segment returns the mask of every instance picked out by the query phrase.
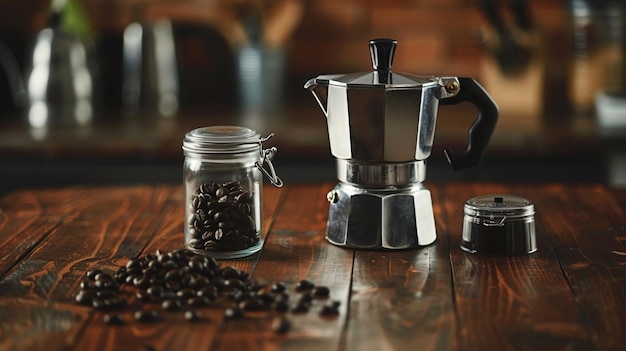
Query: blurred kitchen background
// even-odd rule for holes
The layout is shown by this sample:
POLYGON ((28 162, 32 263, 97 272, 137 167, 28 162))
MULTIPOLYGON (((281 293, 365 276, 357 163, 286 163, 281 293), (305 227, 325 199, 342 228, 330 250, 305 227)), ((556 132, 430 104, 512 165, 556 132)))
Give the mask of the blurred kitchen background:
POLYGON ((181 182, 183 133, 197 127, 224 123, 250 126, 265 135, 277 133, 266 145, 279 147, 274 164, 285 183, 324 181, 336 182, 334 162, 329 150, 325 119, 313 98, 302 86, 307 80, 320 74, 371 71, 368 40, 379 37, 395 38, 399 42, 393 67, 397 71, 426 75, 475 77, 500 105, 501 118, 480 167, 455 173, 446 163, 442 148, 449 146, 463 152, 467 141, 467 130, 475 115, 472 106, 440 107, 435 135, 435 149, 428 161, 427 182, 470 180, 521 182, 600 182, 617 187, 626 186, 626 170, 625 17, 624 0, 131 0, 1 0, 0 11, 0 192, 24 186, 59 186, 90 183, 138 183, 181 182))

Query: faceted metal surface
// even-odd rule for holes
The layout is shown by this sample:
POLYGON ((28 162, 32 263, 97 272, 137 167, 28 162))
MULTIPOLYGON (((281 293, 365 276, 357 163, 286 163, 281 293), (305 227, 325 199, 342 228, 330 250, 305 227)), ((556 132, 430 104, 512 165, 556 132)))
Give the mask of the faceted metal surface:
POLYGON ((432 83, 432 85, 409 89, 368 89, 350 88, 334 85, 328 86, 326 111, 330 145, 333 156, 343 159, 354 159, 366 162, 407 162, 415 160, 423 160, 429 157, 432 149, 441 86, 432 83))
POLYGON ((393 39, 381 39, 370 40, 370 50, 374 71, 332 75, 321 75, 308 81, 304 87, 311 91, 327 118, 328 129, 331 151, 336 158, 358 160, 362 162, 382 162, 399 163, 425 159, 430 156, 434 137, 434 131, 439 100, 458 95, 458 89, 449 89, 450 85, 458 88, 459 82, 456 77, 447 77, 421 76, 395 72, 391 70, 396 43, 393 39))
POLYGON ((335 245, 358 249, 401 249, 414 248, 430 244, 436 240, 436 232, 430 192, 420 184, 403 189, 383 190, 367 190, 344 183, 339 183, 332 191, 334 196, 328 196, 333 199, 330 205, 326 239, 335 245))

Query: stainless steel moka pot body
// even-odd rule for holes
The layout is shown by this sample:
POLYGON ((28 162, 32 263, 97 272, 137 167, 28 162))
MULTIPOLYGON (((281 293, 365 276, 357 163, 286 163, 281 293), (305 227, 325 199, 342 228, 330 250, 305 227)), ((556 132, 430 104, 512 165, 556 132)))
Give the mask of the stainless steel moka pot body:
POLYGON ((336 159, 339 183, 327 194, 330 204, 326 238, 335 245, 361 249, 405 249, 431 244, 437 238, 430 191, 423 186, 426 171, 425 162, 432 151, 438 104, 455 104, 468 100, 477 107, 478 114, 469 132, 469 144, 464 153, 458 154, 449 149, 444 150, 449 162, 455 170, 470 167, 478 163, 495 127, 498 117, 498 107, 480 85, 472 78, 442 77, 425 77, 394 72, 391 68, 397 41, 390 39, 375 39, 370 41, 370 51, 374 70, 370 72, 319 76, 308 81, 304 87, 312 92, 326 116, 331 152, 336 159))

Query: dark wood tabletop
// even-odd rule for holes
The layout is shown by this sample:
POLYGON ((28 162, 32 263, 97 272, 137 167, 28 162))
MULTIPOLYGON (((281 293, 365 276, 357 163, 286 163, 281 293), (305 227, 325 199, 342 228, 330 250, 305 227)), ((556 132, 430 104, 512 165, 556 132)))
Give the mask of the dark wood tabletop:
POLYGON ((626 194, 599 185, 452 183, 427 185, 432 192, 438 237, 434 244, 418 249, 394 251, 358 251, 331 246, 324 238, 328 207, 326 193, 335 184, 287 185, 280 190, 267 185, 264 190, 263 230, 267 237, 261 252, 245 259, 218 261, 222 268, 231 266, 255 283, 256 289, 282 281, 293 303, 305 295, 294 289, 303 278, 330 289, 330 297, 314 297, 307 312, 265 310, 246 312, 242 318, 227 318, 224 313, 234 302, 226 291, 205 307, 196 307, 202 318, 188 322, 182 310, 171 312, 154 303, 137 302, 131 287, 122 286, 118 293, 128 297, 126 304, 109 311, 79 304, 75 301, 88 272, 97 269, 112 275, 134 258, 173 252, 183 247, 183 202, 182 185, 150 185, 17 190, 0 198, 0 350, 404 350, 624 350, 626 340, 626 194), (538 251, 529 255, 511 257, 470 255, 460 249, 464 202, 473 196, 502 192, 524 197, 535 203, 538 251), (155 308, 160 316, 151 323, 133 319, 136 309, 155 308), (276 332, 272 323, 282 315, 291 327, 276 332), (106 324, 104 317, 113 313, 121 315, 122 323, 106 324), (328 305, 338 306, 336 314, 319 314, 328 305))

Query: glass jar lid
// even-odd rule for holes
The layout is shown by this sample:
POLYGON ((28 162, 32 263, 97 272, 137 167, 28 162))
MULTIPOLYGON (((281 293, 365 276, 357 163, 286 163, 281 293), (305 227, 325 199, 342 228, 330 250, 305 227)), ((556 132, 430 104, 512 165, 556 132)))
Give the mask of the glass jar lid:
POLYGON ((237 126, 220 125, 199 128, 192 130, 185 135, 182 148, 185 156, 202 157, 208 155, 214 156, 226 154, 226 158, 253 157, 256 159, 255 166, 271 181, 274 186, 279 187, 283 187, 283 182, 277 175, 272 163, 272 160, 278 148, 274 147, 266 149, 262 149, 262 143, 268 140, 274 135, 273 133, 262 139, 260 134, 249 128, 237 126))
POLYGON ((213 126, 198 128, 187 133, 184 138, 182 147, 184 152, 207 154, 216 153, 238 153, 259 150, 263 141, 259 133, 251 129, 245 127, 221 125, 219 126, 213 126))
POLYGON ((474 217, 491 217, 496 216, 510 219, 515 218, 520 218, 534 216, 535 212, 534 205, 528 200, 518 196, 502 194, 494 194, 475 197, 466 201, 464 208, 464 214, 474 217))

